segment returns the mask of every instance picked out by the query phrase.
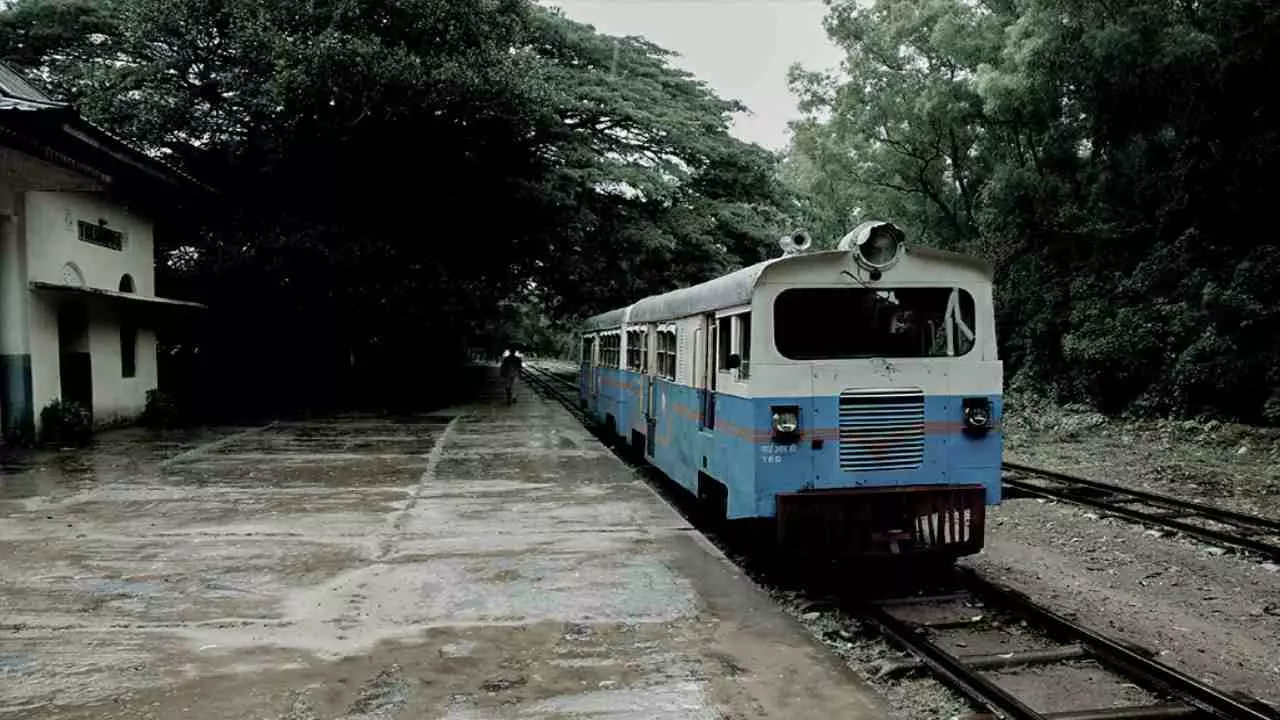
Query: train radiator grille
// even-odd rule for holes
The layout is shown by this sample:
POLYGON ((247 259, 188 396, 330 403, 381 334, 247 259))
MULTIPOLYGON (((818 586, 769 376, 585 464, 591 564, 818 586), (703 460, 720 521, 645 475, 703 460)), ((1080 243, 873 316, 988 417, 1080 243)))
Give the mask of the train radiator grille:
POLYGON ((920 466, 923 461, 925 428, 923 392, 917 389, 860 389, 842 391, 839 401, 839 460, 842 471, 856 472, 912 469, 920 466))

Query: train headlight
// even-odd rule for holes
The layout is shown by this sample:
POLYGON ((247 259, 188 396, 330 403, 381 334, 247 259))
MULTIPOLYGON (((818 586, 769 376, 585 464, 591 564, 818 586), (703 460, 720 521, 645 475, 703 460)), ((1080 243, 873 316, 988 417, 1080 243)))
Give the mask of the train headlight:
POLYGON ((868 239, 859 248, 859 254, 867 264, 878 268, 888 265, 896 258, 901 245, 900 234, 890 226, 882 226, 872 232, 868 239))
POLYGON ((797 436, 799 429, 799 408, 795 406, 776 406, 771 408, 773 432, 775 438, 787 438, 797 436))
POLYGON ((868 221, 860 224, 840 241, 838 249, 854 252, 859 263, 872 270, 883 270, 895 263, 904 251, 905 233, 892 223, 880 221, 868 221))
POLYGON ((988 398, 964 398, 962 408, 964 423, 964 432, 971 435, 982 436, 989 432, 993 423, 993 410, 991 402, 988 398))

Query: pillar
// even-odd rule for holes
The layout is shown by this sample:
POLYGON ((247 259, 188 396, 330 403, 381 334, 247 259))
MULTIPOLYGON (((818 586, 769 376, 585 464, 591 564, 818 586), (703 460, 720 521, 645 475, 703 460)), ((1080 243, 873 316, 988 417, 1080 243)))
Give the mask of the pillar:
POLYGON ((26 276, 26 259, 19 229, 18 217, 8 209, 0 210, 0 429, 7 440, 27 439, 34 433, 34 410, 32 404, 32 375, 29 327, 29 303, 30 293, 26 276))

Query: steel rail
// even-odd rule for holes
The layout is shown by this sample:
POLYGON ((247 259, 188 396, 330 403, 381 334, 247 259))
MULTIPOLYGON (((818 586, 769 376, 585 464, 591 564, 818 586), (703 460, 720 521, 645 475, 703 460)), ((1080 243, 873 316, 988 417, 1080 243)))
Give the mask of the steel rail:
POLYGON ((997 713, 999 717, 1014 720, 1046 720, 1045 716, 1018 700, 975 669, 967 666, 958 658, 917 632, 883 608, 872 605, 850 608, 852 613, 869 621, 894 642, 916 655, 947 684, 974 703, 997 713))
POLYGON ((1253 515, 1157 493, 1115 485, 1057 471, 1004 461, 1003 468, 1011 470, 1046 477, 1065 483, 1087 487, 1120 495, 1126 495, 1172 509, 1183 509, 1202 516, 1236 525, 1270 529, 1280 533, 1280 520, 1253 515))
POLYGON ((1251 698, 1243 698, 1223 691, 1134 650, 1124 644, 1068 619, 1036 603, 1023 593, 993 581, 980 577, 970 568, 957 568, 957 572, 977 594, 995 600, 998 605, 1014 609, 1051 633, 1081 644, 1093 652, 1095 659, 1122 673, 1137 677, 1191 705, 1219 718, 1234 720, 1280 720, 1280 711, 1251 698))
POLYGON ((572 385, 570 381, 542 368, 527 366, 522 369, 522 374, 529 383, 541 388, 546 392, 551 394, 573 414, 580 418, 586 416, 577 406, 576 399, 568 395, 567 388, 572 385), (553 381, 560 384, 565 390, 555 387, 553 381))
POLYGON ((1280 559, 1280 545, 1256 539, 1248 534, 1280 534, 1280 524, 1269 519, 1245 514, 1143 491, 1131 491, 1126 488, 1017 464, 1005 463, 1005 468, 1030 475, 1039 475, 1064 483, 1076 483, 1080 486, 1110 492, 1119 497, 1129 496, 1149 505, 1185 511, 1187 517, 1197 516, 1237 527, 1245 532, 1235 532, 1204 527, 1178 518, 1130 508, 1113 500, 1083 496, 1063 487, 1048 487, 1023 480, 1008 478, 1003 480, 1004 485, 1029 494, 1094 508, 1153 526, 1169 528, 1211 542, 1238 547, 1271 559, 1280 559))

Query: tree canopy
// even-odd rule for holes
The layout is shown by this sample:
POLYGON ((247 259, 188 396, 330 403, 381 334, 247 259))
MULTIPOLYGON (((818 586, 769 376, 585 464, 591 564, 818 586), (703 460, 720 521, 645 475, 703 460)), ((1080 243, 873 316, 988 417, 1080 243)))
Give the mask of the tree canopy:
POLYGON ((510 321, 513 307, 536 308, 553 319, 594 312, 760 259, 778 235, 791 202, 777 173, 777 158, 728 134, 731 114, 741 108, 674 66, 669 52, 642 39, 611 37, 524 0, 19 0, 0 13, 0 56, 91 119, 222 189, 222 198, 195 222, 189 216, 156 239, 164 256, 159 281, 169 292, 209 302, 214 311, 199 337, 199 377, 222 397, 249 398, 275 393, 287 404, 316 398, 353 367, 384 384, 385 396, 407 395, 407 384, 455 361, 468 338, 510 321))
POLYGON ((1268 200, 1277 195, 1276 160, 1280 142, 1280 101, 1258 84, 1274 74, 1280 55, 1280 7, 1266 0, 883 0, 871 4, 841 0, 831 3, 825 28, 846 53, 842 72, 827 75, 795 68, 791 80, 803 111, 782 173, 804 200, 803 211, 822 238, 862 214, 897 219, 923 242, 975 252, 996 261, 1001 349, 1013 384, 1031 384, 1109 410, 1211 414, 1280 424, 1280 246, 1269 227, 1268 200))

